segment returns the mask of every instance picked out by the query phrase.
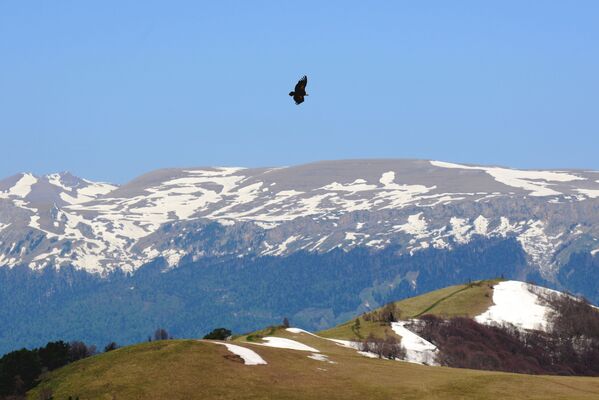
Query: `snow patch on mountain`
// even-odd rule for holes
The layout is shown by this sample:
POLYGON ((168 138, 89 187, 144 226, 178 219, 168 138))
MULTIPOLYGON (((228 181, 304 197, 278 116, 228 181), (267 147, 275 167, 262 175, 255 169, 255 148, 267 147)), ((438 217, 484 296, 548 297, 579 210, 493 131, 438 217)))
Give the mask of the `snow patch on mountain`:
POLYGON ((531 196, 546 196, 561 195, 561 193, 548 187, 552 185, 552 182, 568 182, 586 179, 569 173, 550 171, 520 170, 495 167, 486 167, 470 166, 438 161, 431 161, 432 165, 437 167, 458 169, 477 170, 483 171, 490 175, 497 181, 506 185, 530 191, 531 196))
POLYGON ((62 183, 61 176, 61 174, 57 173, 53 173, 55 174, 51 174, 47 175, 48 182, 53 185, 59 187, 59 188, 65 190, 70 191, 73 189, 72 188, 62 183))
MULTIPOLYGON (((87 186, 76 189, 74 195, 66 193, 59 193, 62 200, 69 204, 77 204, 89 202, 97 198, 97 197, 105 195, 113 191, 118 188, 117 186, 105 183, 100 183, 92 182, 87 180, 83 180, 87 186)), ((64 189, 69 190, 69 188, 61 185, 64 189)))
POLYGON ((19 259, 14 257, 10 257, 4 254, 0 253, 0 265, 3 266, 9 267, 14 267, 19 261, 19 259))
POLYGON ((474 231, 476 234, 484 236, 487 235, 489 223, 488 219, 481 215, 479 215, 474 221, 474 231))
POLYGON ((385 189, 390 190, 404 190, 405 186, 404 185, 400 185, 396 183, 395 182, 396 175, 394 171, 387 171, 381 175, 379 182, 383 185, 385 189))
POLYGON ((451 232, 455 241, 458 243, 462 244, 469 243, 470 237, 468 234, 472 227, 469 225, 467 220, 463 218, 452 217, 450 220, 451 228, 451 232))
POLYGON ((414 236, 417 238, 421 238, 427 236, 427 228, 428 226, 426 220, 422 215, 424 213, 419 213, 408 216, 406 224, 396 225, 392 227, 397 230, 414 236))
POLYGON ((185 170, 184 173, 194 174, 198 174, 204 176, 210 176, 214 177, 223 176, 228 176, 240 171, 247 169, 243 167, 211 167, 210 170, 203 169, 189 170, 185 170))
POLYGON ((357 179, 353 182, 348 184, 343 184, 336 182, 330 184, 322 187, 322 189, 326 190, 335 191, 344 191, 352 193, 375 190, 378 187, 375 185, 371 185, 367 184, 365 180, 361 179, 357 179))
POLYGON ((21 198, 25 198, 31 191, 33 185, 38 182, 38 179, 30 173, 22 174, 20 178, 10 189, 0 192, 0 198, 8 199, 9 197, 13 196, 21 198))
POLYGON ((599 190, 591 189, 576 189, 578 192, 587 196, 594 199, 595 198, 599 198, 599 190))
POLYGON ((545 223, 542 221, 530 221, 527 228, 523 232, 517 236, 517 239, 520 243, 523 249, 536 265, 542 265, 548 267, 553 266, 552 258, 558 248, 562 243, 559 239, 559 237, 549 237, 545 231, 545 223))
POLYGON ((184 251, 176 249, 167 249, 161 253, 162 257, 164 257, 169 267, 174 267, 178 264, 182 257, 186 255, 184 251))
POLYGON ((358 238, 357 237, 358 234, 354 232, 346 232, 345 235, 345 240, 354 241, 358 238))

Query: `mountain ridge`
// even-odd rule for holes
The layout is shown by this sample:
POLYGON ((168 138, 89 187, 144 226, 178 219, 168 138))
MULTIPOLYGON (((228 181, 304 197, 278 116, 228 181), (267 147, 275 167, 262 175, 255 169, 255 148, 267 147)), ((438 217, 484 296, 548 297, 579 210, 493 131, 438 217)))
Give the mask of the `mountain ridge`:
POLYGON ((52 174, 37 178, 30 174, 16 175, 0 182, 0 226, 10 225, 15 235, 6 239, 7 227, 0 232, 0 267, 24 264, 33 269, 68 265, 103 274, 116 268, 131 272, 165 253, 172 267, 184 256, 202 257, 206 254, 221 254, 223 249, 194 250, 184 246, 172 246, 157 232, 168 223, 180 230, 193 229, 184 225, 216 221, 227 229, 247 221, 263 232, 264 240, 249 251, 244 242, 228 253, 235 256, 262 255, 281 255, 302 249, 321 252, 337 247, 347 249, 357 245, 382 248, 394 243, 402 244, 409 253, 429 246, 450 247, 452 242, 466 242, 473 236, 514 235, 520 239, 530 259, 545 276, 551 276, 566 260, 554 260, 564 242, 558 235, 572 239, 590 251, 599 250, 598 233, 594 226, 587 227, 581 222, 599 218, 596 209, 599 197, 599 172, 572 170, 549 171, 512 169, 421 160, 343 160, 318 162, 289 167, 259 168, 218 167, 161 169, 144 174, 121 186, 92 182, 66 174, 52 174), (42 244, 17 254, 10 248, 15 239, 32 234, 42 244), (570 208, 570 221, 559 221, 560 203, 562 208, 570 208), (566 231, 568 223, 578 225, 579 233, 566 231), (551 213, 554 221, 546 221, 547 213, 551 213), (8 212, 22 218, 7 218, 8 212), (590 235, 586 241, 575 236, 590 235), (561 227, 547 226, 557 221, 561 227), (370 212, 374 218, 364 218, 370 212))

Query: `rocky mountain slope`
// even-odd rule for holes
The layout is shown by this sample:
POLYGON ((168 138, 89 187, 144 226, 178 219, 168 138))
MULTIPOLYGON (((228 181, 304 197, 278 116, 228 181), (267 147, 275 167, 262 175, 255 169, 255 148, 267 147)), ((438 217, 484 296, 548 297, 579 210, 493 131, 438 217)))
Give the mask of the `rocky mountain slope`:
POLYGON ((158 258, 163 258, 170 266, 211 256, 285 256, 300 250, 321 253, 337 248, 347 250, 360 246, 377 250, 396 244, 404 255, 428 248, 449 249, 479 237, 513 237, 520 243, 530 264, 548 278, 553 277, 573 252, 586 252, 594 255, 599 252, 599 171, 534 171, 417 160, 356 160, 324 162, 290 167, 250 169, 236 168, 192 168, 159 170, 142 176, 122 186, 91 182, 66 173, 37 177, 30 174, 21 174, 0 181, 0 266, 25 265, 32 269, 69 266, 104 275, 118 269, 131 272, 158 258), (201 236, 209 224, 218 223, 224 231, 218 238, 201 236))

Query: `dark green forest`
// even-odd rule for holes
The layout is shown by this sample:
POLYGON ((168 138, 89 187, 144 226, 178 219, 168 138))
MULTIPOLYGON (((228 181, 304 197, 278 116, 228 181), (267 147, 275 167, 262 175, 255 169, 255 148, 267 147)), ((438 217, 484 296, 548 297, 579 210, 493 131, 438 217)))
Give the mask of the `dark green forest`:
MULTIPOLYGON (((179 338, 200 338, 216 327, 226 326, 236 333, 246 332, 279 322, 287 316, 293 325, 312 330, 325 329, 367 310, 363 305, 365 300, 374 308, 385 303, 466 281, 499 277, 533 281, 537 283, 552 286, 527 266, 525 254, 515 239, 480 239, 450 250, 428 249, 409 255, 398 255, 398 248, 391 247, 375 252, 369 249, 357 248, 350 251, 336 250, 323 254, 300 252, 284 257, 213 258, 185 264, 169 271, 163 261, 152 262, 131 275, 118 272, 102 277, 68 268, 33 271, 25 267, 0 268, 0 354, 23 347, 36 347, 52 340, 82 340, 89 344, 103 345, 111 341, 123 344, 141 342, 158 326, 165 327, 172 336, 179 338)), ((598 297, 593 285, 566 285, 573 292, 580 292, 595 303, 598 297)))

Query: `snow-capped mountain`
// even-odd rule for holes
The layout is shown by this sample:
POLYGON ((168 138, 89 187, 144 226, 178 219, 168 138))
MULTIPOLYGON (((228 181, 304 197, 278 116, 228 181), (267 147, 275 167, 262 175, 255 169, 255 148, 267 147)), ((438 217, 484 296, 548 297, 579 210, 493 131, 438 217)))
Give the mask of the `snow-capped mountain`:
POLYGON ((0 181, 0 266, 25 265, 33 269, 71 265, 78 269, 104 274, 113 270, 132 271, 161 256, 174 267, 183 259, 192 260, 207 256, 286 255, 300 250, 323 253, 335 248, 350 249, 360 245, 375 250, 398 244, 403 253, 410 254, 429 248, 449 248, 467 243, 476 237, 515 237, 526 253, 531 265, 539 269, 545 277, 551 277, 574 251, 599 252, 599 172, 574 170, 536 171, 419 160, 356 160, 324 162, 281 168, 190 168, 158 170, 142 176, 122 186, 93 182, 64 173, 38 177, 31 174, 20 174, 0 181), (201 234, 216 223, 220 232, 217 239, 201 234))

